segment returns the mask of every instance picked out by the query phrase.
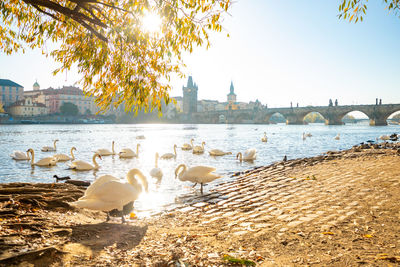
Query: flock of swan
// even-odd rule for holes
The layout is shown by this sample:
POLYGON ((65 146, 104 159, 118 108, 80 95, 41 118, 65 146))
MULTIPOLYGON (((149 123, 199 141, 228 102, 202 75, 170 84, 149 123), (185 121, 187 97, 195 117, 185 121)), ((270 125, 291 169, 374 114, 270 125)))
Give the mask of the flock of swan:
MULTIPOLYGON (((75 202, 70 204, 76 207, 98 210, 107 212, 107 221, 109 218, 109 212, 115 209, 122 211, 125 205, 136 200, 143 191, 148 191, 148 182, 146 177, 139 169, 135 168, 129 171, 126 175, 126 182, 123 182, 118 178, 111 175, 103 175, 96 179, 86 190, 83 196, 75 202)), ((18 151, 14 151, 10 156, 15 160, 23 160, 30 161, 32 167, 36 166, 43 167, 51 167, 56 165, 60 162, 65 162, 69 161, 68 168, 75 171, 84 171, 97 170, 101 167, 96 160, 106 156, 112 156, 117 155, 121 158, 130 158, 139 157, 139 152, 140 144, 136 145, 136 152, 129 148, 122 148, 118 154, 115 150, 115 142, 112 141, 111 150, 107 149, 97 149, 92 156, 92 163, 76 159, 74 153, 77 149, 73 146, 70 150, 70 155, 60 153, 35 161, 35 152, 31 147, 26 152, 18 151)), ((177 178, 183 182, 190 182, 195 183, 193 187, 200 183, 200 191, 203 195, 203 186, 221 177, 221 175, 215 173, 216 168, 202 165, 190 167, 184 164, 179 164, 175 169, 175 179, 177 178)), ((156 178, 159 183, 164 175, 162 169, 158 167, 158 160, 177 159, 177 145, 173 145, 173 153, 167 153, 160 155, 155 152, 155 166, 149 173, 151 177, 156 178)), ((193 145, 194 138, 190 142, 182 145, 181 149, 187 151, 191 150, 193 154, 201 154, 205 153, 205 144, 204 140, 200 145, 193 145)), ((256 148, 252 148, 242 152, 237 153, 236 157, 240 162, 245 161, 254 161, 257 156, 256 148)), ((208 152, 210 156, 225 156, 233 153, 217 149, 212 149, 208 152)), ((53 146, 45 146, 41 148, 41 152, 56 152, 58 140, 54 140, 53 146)), ((267 142, 266 132, 261 139, 262 142, 267 142)), ((136 139, 145 139, 143 137, 136 139)), ((124 217, 121 215, 123 222, 124 217)))

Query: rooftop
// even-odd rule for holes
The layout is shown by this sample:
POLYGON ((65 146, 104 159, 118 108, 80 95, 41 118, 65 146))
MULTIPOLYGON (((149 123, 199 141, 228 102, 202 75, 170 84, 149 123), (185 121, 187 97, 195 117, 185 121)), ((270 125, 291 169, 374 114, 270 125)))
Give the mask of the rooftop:
POLYGON ((9 86, 22 87, 22 88, 24 87, 10 80, 6 79, 0 79, 0 86, 9 86))

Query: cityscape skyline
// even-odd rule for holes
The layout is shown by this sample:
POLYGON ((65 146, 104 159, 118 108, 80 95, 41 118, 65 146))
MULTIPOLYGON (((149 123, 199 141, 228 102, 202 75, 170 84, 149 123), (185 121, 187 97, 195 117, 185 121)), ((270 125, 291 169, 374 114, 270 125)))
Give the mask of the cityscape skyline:
MULTIPOLYGON (((396 26, 399 22, 397 17, 386 12, 382 3, 370 3, 364 23, 353 24, 337 19, 337 3, 323 3, 312 1, 306 5, 297 2, 285 3, 258 0, 250 2, 238 2, 234 4, 224 24, 231 36, 227 38, 225 33, 211 35, 212 45, 210 49, 196 48, 193 54, 184 56, 187 67, 186 73, 192 75, 199 86, 198 99, 209 99, 224 101, 231 81, 235 84, 238 101, 249 102, 257 99, 271 107, 290 106, 290 102, 297 103, 301 106, 314 105, 327 105, 329 99, 339 99, 339 104, 373 104, 376 98, 383 99, 383 103, 400 103, 400 95, 396 94, 398 89, 400 68, 397 63, 400 53, 396 48, 400 40, 400 29, 396 26), (293 16, 294 20, 286 21, 284 16, 293 16), (247 14, 252 14, 251 20, 247 14)), ((24 86, 24 90, 31 90, 33 84, 36 80, 45 88, 51 87, 55 88, 72 85, 80 78, 75 70, 52 77, 51 73, 57 66, 52 59, 44 57, 39 50, 29 51, 24 55, 18 54, 7 56, 0 53, 0 78, 12 80, 24 86)), ((171 97, 183 95, 181 89, 187 78, 181 79, 173 78, 171 82, 173 89, 170 93, 171 97)), ((51 49, 55 44, 48 44, 46 49, 51 49)))

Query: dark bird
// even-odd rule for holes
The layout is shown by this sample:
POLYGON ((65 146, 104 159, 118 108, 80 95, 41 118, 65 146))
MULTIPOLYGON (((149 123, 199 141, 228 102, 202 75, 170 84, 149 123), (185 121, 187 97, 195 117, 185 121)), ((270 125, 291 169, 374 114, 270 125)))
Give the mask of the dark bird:
POLYGON ((283 162, 286 162, 287 160, 287 156, 285 155, 283 159, 283 162))
POLYGON ((55 175, 52 177, 56 179, 56 182, 67 180, 68 180, 72 179, 68 176, 63 177, 59 177, 56 175, 55 175))

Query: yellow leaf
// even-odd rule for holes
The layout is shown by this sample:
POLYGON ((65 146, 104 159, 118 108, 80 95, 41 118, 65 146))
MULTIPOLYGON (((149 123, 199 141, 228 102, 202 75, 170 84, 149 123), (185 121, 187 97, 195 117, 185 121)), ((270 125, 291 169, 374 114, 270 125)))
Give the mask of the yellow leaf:
POLYGON ((322 234, 327 235, 334 235, 334 233, 332 232, 322 232, 322 234))
POLYGON ((365 234, 364 237, 368 238, 372 238, 373 236, 369 234, 365 234))
POLYGON ((130 219, 136 219, 137 217, 135 213, 133 212, 131 212, 130 215, 130 219))

